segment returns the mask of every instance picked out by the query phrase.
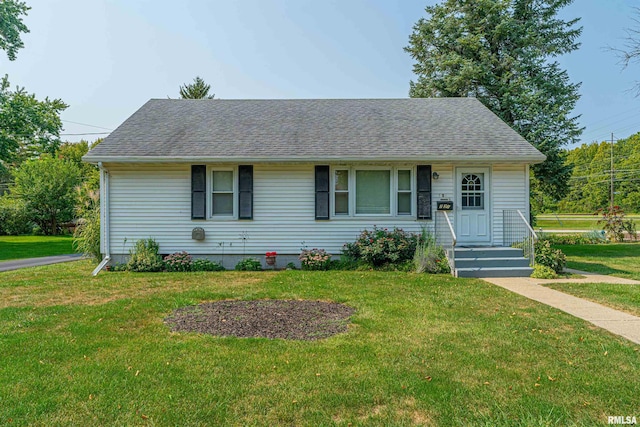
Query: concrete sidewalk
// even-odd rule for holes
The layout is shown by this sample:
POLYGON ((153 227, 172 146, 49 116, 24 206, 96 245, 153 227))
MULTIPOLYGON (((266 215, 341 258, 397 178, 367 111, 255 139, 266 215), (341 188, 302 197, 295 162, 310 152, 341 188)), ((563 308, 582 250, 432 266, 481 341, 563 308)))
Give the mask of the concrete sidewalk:
POLYGON ((568 270, 569 272, 586 276, 581 279, 536 279, 528 277, 522 278, 485 278, 484 280, 508 290, 563 311, 623 337, 635 343, 640 345, 640 317, 623 312, 580 298, 542 286, 541 283, 606 283, 636 285, 640 285, 639 281, 632 280, 574 270, 568 270))
POLYGON ((22 259, 0 262, 0 272, 14 270, 18 269, 53 264, 74 261, 79 260, 82 256, 82 254, 70 254, 68 255, 64 255, 34 258, 22 259))

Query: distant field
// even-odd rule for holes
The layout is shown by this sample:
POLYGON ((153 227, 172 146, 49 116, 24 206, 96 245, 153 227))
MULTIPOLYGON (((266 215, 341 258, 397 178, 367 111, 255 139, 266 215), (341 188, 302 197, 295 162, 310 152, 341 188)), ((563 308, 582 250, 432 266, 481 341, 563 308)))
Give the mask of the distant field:
MULTIPOLYGON (((552 229, 586 230, 601 230, 603 226, 597 223, 600 217, 595 215, 583 214, 537 214, 535 228, 552 229)), ((637 228, 640 228, 640 215, 627 215, 627 217, 634 220, 637 228)))

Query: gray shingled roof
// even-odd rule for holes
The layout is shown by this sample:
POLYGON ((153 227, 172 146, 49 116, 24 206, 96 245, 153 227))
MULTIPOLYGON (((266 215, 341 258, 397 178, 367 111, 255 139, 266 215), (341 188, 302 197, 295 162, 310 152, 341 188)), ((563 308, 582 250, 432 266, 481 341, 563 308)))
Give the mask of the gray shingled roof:
POLYGON ((84 157, 86 162, 208 161, 285 161, 362 160, 383 161, 404 160, 437 161, 465 160, 541 162, 544 156, 475 98, 416 98, 412 99, 322 99, 300 100, 190 100, 154 99, 149 101, 84 157))

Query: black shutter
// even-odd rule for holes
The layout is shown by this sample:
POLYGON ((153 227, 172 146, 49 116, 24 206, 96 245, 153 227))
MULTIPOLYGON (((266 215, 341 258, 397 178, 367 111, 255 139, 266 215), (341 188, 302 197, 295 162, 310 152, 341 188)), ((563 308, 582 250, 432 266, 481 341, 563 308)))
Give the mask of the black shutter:
POLYGON ((330 190, 330 178, 329 173, 330 171, 329 166, 315 166, 315 220, 328 220, 330 217, 329 212, 330 190))
POLYGON ((431 186, 432 169, 430 165, 419 165, 417 168, 417 219, 432 219, 431 186))
POLYGON ((239 178, 238 209, 238 219, 253 219, 253 165, 241 165, 238 168, 239 178))
POLYGON ((191 185, 192 191, 191 214, 191 219, 206 219, 206 165, 191 165, 191 185))

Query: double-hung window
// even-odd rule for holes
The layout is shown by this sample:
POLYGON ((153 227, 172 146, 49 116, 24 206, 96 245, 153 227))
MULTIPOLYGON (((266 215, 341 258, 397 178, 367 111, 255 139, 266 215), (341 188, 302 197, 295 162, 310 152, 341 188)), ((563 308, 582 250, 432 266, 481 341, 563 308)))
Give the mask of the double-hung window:
POLYGON ((396 194, 396 209, 397 215, 412 215, 413 188, 412 181, 413 183, 411 169, 397 169, 396 194))
POLYGON ((349 169, 336 169, 334 172, 334 214, 337 216, 349 215, 350 211, 349 208, 349 169))
POLYGON ((234 192, 235 190, 234 169, 215 169, 211 171, 211 187, 212 191, 211 200, 211 217, 234 217, 234 192))
POLYGON ((355 216, 410 216, 414 214, 414 201, 415 197, 414 172, 412 168, 378 167, 335 167, 333 171, 332 193, 333 213, 334 217, 355 216))

